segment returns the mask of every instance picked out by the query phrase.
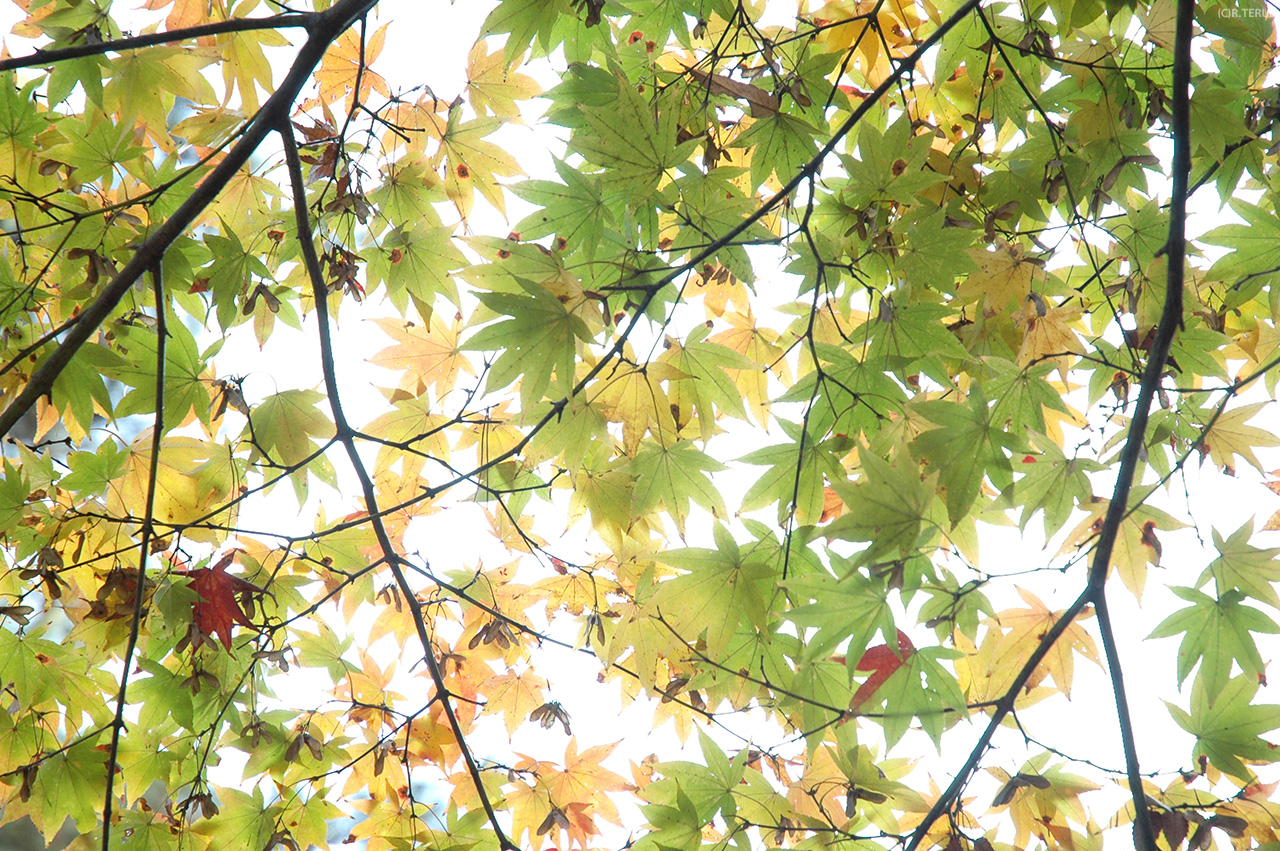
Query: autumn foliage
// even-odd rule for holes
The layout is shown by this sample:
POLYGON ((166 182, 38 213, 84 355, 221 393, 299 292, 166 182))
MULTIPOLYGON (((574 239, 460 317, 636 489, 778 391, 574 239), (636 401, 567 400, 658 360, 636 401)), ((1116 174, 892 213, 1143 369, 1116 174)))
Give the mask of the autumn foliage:
POLYGON ((28 829, 78 848, 506 851, 764 849, 1273 849, 1280 840, 1275 704, 1267 680, 1280 608, 1275 394, 1280 372, 1277 31, 1260 0, 943 0, 499 0, 487 7, 457 83, 421 62, 436 38, 460 38, 445 2, 149 0, 138 10, 90 0, 22 0, 0 67, 0 832, 28 829))

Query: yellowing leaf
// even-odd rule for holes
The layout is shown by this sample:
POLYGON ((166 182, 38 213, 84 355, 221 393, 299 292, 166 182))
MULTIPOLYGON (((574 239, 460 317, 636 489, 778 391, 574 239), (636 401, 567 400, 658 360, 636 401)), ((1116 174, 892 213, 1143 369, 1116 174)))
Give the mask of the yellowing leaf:
POLYGON ((979 270, 970 274, 958 287, 957 294, 963 300, 972 301, 982 297, 984 309, 1000 312, 1018 309, 1025 301, 1037 282, 1043 280, 1044 275, 1041 267, 1025 258, 1025 250, 1021 245, 999 242, 994 250, 971 249, 969 253, 979 270))
POLYGON ((388 22, 376 30, 362 44, 360 27, 349 30, 339 37, 326 52, 315 75, 319 84, 319 102, 326 104, 342 103, 350 93, 355 92, 357 100, 366 104, 372 92, 376 91, 384 97, 389 97, 389 90, 383 77, 371 67, 383 50, 388 22))
POLYGON ((402 373, 398 386, 413 396, 422 396, 429 387, 434 386, 437 398, 442 398, 452 390, 460 373, 475 375, 469 360, 462 354, 459 342, 460 324, 456 319, 449 327, 434 314, 426 328, 412 322, 383 319, 373 320, 381 330, 395 341, 395 345, 384 348, 369 361, 373 364, 402 373))
MULTIPOLYGON (((1253 449, 1280 445, 1280 440, 1270 431, 1245 424, 1264 408, 1269 403, 1259 402, 1233 408, 1216 419, 1209 427, 1202 440, 1203 450, 1208 452, 1215 464, 1228 469, 1235 469, 1235 456, 1241 457, 1260 472, 1265 472, 1253 449)), ((1212 414, 1202 411, 1201 415, 1206 422, 1212 414)))
POLYGON ((483 682, 479 688, 486 697, 486 702, 481 714, 486 715, 502 712, 508 735, 513 735, 518 727, 526 720, 530 712, 545 703, 544 691, 548 683, 528 670, 518 674, 508 671, 483 682))
POLYGON ((498 117, 520 121, 520 110, 516 101, 527 101, 541 93, 541 88, 535 80, 507 65, 501 48, 488 54, 487 41, 477 41, 468 56, 467 77, 471 105, 479 115, 490 113, 498 117))

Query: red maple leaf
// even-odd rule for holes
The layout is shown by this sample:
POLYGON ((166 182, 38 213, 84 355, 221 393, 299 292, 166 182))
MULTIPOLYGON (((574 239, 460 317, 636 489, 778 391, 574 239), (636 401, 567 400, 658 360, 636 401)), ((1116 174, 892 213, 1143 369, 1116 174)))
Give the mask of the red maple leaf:
POLYGON ((867 649, 857 664, 856 670, 872 672, 870 676, 859 688, 850 702, 850 708, 855 710, 875 693, 882 684, 916 651, 909 637, 901 630, 897 630, 898 646, 896 651, 887 644, 878 645, 867 649))
POLYGON ((231 650, 231 629, 233 622, 252 628, 253 624, 245 614, 236 595, 247 593, 266 593, 259 586, 226 572, 226 568, 234 559, 235 551, 226 554, 212 567, 186 571, 176 571, 180 575, 187 576, 190 580, 189 587, 197 594, 197 599, 192 605, 194 625, 198 631, 192 642, 194 648, 198 648, 211 635, 217 635, 225 649, 231 650))

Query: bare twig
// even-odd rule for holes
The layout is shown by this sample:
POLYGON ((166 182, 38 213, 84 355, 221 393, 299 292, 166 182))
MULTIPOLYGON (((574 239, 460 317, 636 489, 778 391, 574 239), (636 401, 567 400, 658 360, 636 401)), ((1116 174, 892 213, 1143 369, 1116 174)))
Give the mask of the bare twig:
POLYGON ((456 740, 484 811, 503 851, 518 851, 518 847, 503 831, 482 780, 479 768, 471 751, 453 705, 453 695, 449 691, 422 613, 422 607, 401 566, 402 558, 395 549, 380 513, 374 484, 355 445, 354 430, 348 425, 338 388, 329 324, 328 291, 312 237, 303 174, 292 127, 286 117, 275 127, 282 140, 292 190, 299 242, 314 294, 321 349, 321 363, 329 402, 339 440, 343 445, 360 483, 369 518, 384 558, 401 593, 408 603, 417 635, 424 653, 424 659, 451 730, 456 740))
POLYGON ((32 54, 0 61, 0 73, 21 68, 46 66, 63 61, 114 52, 121 52, 219 34, 269 29, 310 28, 319 16, 313 13, 289 13, 265 18, 238 18, 186 28, 66 47, 35 50, 32 54))
POLYGON ((109 851, 111 834, 115 771, 117 764, 121 734, 124 729, 124 715, 130 673, 144 615, 146 564, 154 531, 154 512, 159 460, 164 429, 166 340, 168 334, 161 262, 157 258, 151 269, 157 322, 156 329, 155 411, 148 472, 146 496, 132 614, 128 638, 122 659, 123 664, 116 701, 115 717, 111 727, 111 739, 106 762, 106 787, 103 810, 102 851, 109 851))

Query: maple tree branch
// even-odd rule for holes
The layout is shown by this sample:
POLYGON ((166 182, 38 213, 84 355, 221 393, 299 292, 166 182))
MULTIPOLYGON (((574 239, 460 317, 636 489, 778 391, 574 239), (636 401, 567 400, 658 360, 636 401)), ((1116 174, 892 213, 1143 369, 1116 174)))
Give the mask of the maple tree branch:
POLYGON ((98 297, 81 312, 79 321, 69 330, 61 344, 35 371, 22 391, 0 415, 0 436, 6 435, 39 398, 51 393, 54 382, 78 351, 100 327, 141 274, 151 267, 169 247, 217 197, 240 168, 245 165, 269 132, 288 119, 292 106, 331 42, 376 4, 379 0, 339 0, 333 6, 312 18, 308 27, 309 35, 282 82, 244 130, 240 140, 170 217, 139 245, 133 257, 102 290, 98 297))
POLYGON ((146 496, 131 622, 125 650, 122 659, 123 664, 116 701, 115 715, 111 727, 111 740, 107 754, 101 851, 109 851, 111 834, 114 784, 121 734, 124 728, 124 715, 130 671, 139 637, 144 608, 146 565, 154 529, 154 514, 159 462, 164 428, 165 384, 165 363, 168 333, 161 262, 157 258, 151 269, 157 322, 156 329, 155 411, 148 469, 146 496))
POLYGON ((990 720, 968 757, 947 788, 939 797, 919 824, 913 831, 904 851, 915 851, 920 845, 933 823, 957 801, 962 790, 980 762, 996 729, 1013 709, 1016 698, 1054 644, 1090 602, 1090 592, 1087 587, 1058 618, 1037 644, 1031 655, 1014 678, 1009 688, 996 704, 990 720))
POLYGON ((518 847, 503 831, 453 705, 453 696, 446 683, 422 614, 422 607, 401 566, 402 558, 396 551, 379 511, 376 490, 355 444, 354 431, 348 424, 338 388, 329 322, 328 291, 312 236, 304 179, 292 126, 286 116, 280 119, 275 129, 282 141, 292 191, 298 239, 314 296, 319 334, 321 363, 326 392, 337 432, 337 438, 342 444, 359 481, 369 518, 384 559, 408 605, 419 641, 424 652, 424 659, 448 723, 455 738, 482 807, 503 851, 519 851, 518 847))
POLYGON ((1142 781, 1122 671, 1105 597, 1105 582, 1119 526, 1129 511, 1129 496, 1141 458, 1150 408, 1163 374, 1174 335, 1183 322, 1183 297, 1186 238, 1186 210, 1190 164, 1190 133, 1189 98, 1194 0, 1177 0, 1172 91, 1173 152, 1169 234, 1165 247, 1167 266, 1165 301, 1142 377, 1136 407, 1121 458, 1116 484, 1094 553, 1086 591, 1094 602, 1114 693, 1125 758, 1127 778, 1134 807, 1134 840, 1137 851, 1155 851, 1155 838, 1142 781))
POLYGON ((264 18, 239 18, 191 27, 66 47, 45 49, 39 47, 31 54, 0 61, 0 73, 22 68, 51 65, 63 61, 114 52, 121 52, 214 35, 269 29, 310 28, 321 13, 288 13, 264 18))

